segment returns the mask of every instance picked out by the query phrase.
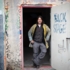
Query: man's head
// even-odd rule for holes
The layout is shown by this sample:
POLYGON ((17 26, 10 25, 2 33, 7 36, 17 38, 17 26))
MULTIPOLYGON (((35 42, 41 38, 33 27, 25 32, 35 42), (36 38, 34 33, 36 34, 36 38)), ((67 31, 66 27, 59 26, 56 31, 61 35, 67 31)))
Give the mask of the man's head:
POLYGON ((42 16, 39 16, 37 19, 37 23, 39 24, 43 24, 43 21, 42 16))

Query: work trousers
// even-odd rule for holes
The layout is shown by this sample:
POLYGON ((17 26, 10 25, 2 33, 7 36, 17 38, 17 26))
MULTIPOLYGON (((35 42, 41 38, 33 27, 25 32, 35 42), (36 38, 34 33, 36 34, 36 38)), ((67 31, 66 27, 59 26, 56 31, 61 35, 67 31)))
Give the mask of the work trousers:
POLYGON ((34 42, 33 47, 33 61, 36 65, 40 65, 41 60, 44 58, 47 51, 46 46, 45 47, 44 43, 40 43, 34 42), (40 53, 39 51, 40 48, 40 53))

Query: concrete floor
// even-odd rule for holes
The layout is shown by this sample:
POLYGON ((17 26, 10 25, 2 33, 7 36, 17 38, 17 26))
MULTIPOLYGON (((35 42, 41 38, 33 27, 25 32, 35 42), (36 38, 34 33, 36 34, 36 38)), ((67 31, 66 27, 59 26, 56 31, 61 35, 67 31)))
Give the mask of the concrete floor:
MULTIPOLYGON (((27 67, 31 67, 33 65, 32 60, 33 55, 32 57, 33 53, 33 49, 31 48, 25 48, 24 51, 25 51, 24 54, 24 66, 27 67)), ((49 50, 46 54, 45 58, 42 60, 41 65, 42 66, 50 66, 50 57, 49 50)))
POLYGON ((32 62, 33 53, 33 49, 28 47, 24 47, 24 64, 25 70, 56 70, 52 68, 51 65, 50 60, 51 58, 49 49, 48 49, 45 57, 44 58, 41 63, 41 67, 38 69, 32 67, 33 63, 32 62))

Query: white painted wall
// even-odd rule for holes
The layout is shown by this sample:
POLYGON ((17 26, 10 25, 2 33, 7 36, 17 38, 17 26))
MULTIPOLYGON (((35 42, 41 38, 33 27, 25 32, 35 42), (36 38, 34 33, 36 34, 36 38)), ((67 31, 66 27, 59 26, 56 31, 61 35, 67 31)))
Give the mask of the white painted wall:
POLYGON ((8 14, 8 19, 7 17, 8 22, 7 23, 8 27, 7 31, 8 35, 9 36, 5 35, 5 50, 7 62, 7 67, 11 66, 9 67, 12 68, 14 70, 21 70, 21 66, 22 66, 21 62, 22 62, 21 58, 21 54, 20 43, 20 33, 19 29, 20 31, 19 25, 20 27, 20 22, 19 18, 20 20, 19 16, 19 12, 18 7, 20 3, 21 6, 20 2, 23 0, 18 1, 20 0, 5 0, 4 3, 5 1, 5 15, 8 14), (7 9, 8 7, 8 12, 6 12, 7 11, 6 7, 7 9))
MULTIPOLYGON (((60 70, 70 70, 69 67, 70 63, 68 59, 69 59, 68 55, 69 57, 68 53, 68 49, 67 46, 68 48, 66 38, 69 37, 70 39, 70 26, 69 28, 70 22, 70 3, 66 3, 68 4, 65 4, 58 6, 52 8, 51 11, 51 32, 52 36, 51 41, 52 39, 51 48, 51 56, 52 54, 51 59, 51 64, 53 68, 60 70)), ((70 42, 69 38, 68 41, 69 42, 70 42)), ((69 51, 70 53, 70 50, 69 51)))
MULTIPOLYGON (((19 37, 20 33, 19 35, 19 29, 18 25, 20 24, 19 17, 19 13, 18 6, 19 6, 24 3, 25 4, 43 4, 43 3, 47 4, 46 0, 4 0, 5 8, 8 7, 8 11, 9 9, 8 14, 9 18, 8 16, 8 21, 7 26, 8 24, 8 31, 7 29, 8 34, 8 38, 6 35, 5 38, 5 48, 7 49, 5 49, 7 57, 7 63, 9 63, 13 69, 14 70, 21 70, 21 66, 20 68, 21 64, 22 59, 21 61, 20 48, 20 42, 19 37)), ((57 41, 56 43, 55 45, 55 50, 56 48, 57 50, 54 51, 52 51, 52 55, 53 55, 55 51, 56 51, 55 55, 57 55, 57 51, 58 51, 58 47, 56 47, 57 46, 57 42, 60 44, 61 43, 57 41)), ((52 36, 57 38, 55 39, 54 38, 54 43, 52 45, 55 43, 55 40, 58 39, 56 36, 62 36, 63 34, 61 35, 57 35, 59 34, 52 33, 53 35, 52 36)), ((54 65, 55 63, 56 62, 58 61, 56 60, 54 60, 54 65)), ((63 37, 64 40, 65 34, 63 37)), ((53 1, 54 5, 56 2, 54 3, 53 1)), ((59 2, 60 4, 62 3, 60 2, 59 2)), ((60 56, 62 55, 60 54, 59 54, 60 56)), ((53 46, 52 47, 54 50, 53 46)), ((50 1, 52 0, 48 0, 50 1)), ((6 9, 4 10, 6 11, 6 9)), ((6 14, 6 12, 4 13, 6 14)), ((52 22, 54 22, 53 20, 52 22)), ((53 57, 52 58, 53 60, 53 57)), ((53 65, 53 62, 52 63, 53 65)))

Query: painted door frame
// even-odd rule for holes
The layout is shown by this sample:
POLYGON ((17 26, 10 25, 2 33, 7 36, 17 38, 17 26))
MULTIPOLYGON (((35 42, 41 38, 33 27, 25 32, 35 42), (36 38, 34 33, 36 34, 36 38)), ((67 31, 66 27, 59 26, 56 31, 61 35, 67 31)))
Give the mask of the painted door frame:
POLYGON ((23 46, 24 48, 23 43, 24 43, 23 38, 23 8, 52 8, 52 4, 48 4, 46 5, 40 4, 32 5, 28 4, 30 5, 22 5, 18 7, 19 11, 20 19, 20 47, 21 53, 20 51, 21 55, 21 69, 24 70, 24 60, 23 56, 24 58, 24 53, 23 48, 24 50, 23 46))

